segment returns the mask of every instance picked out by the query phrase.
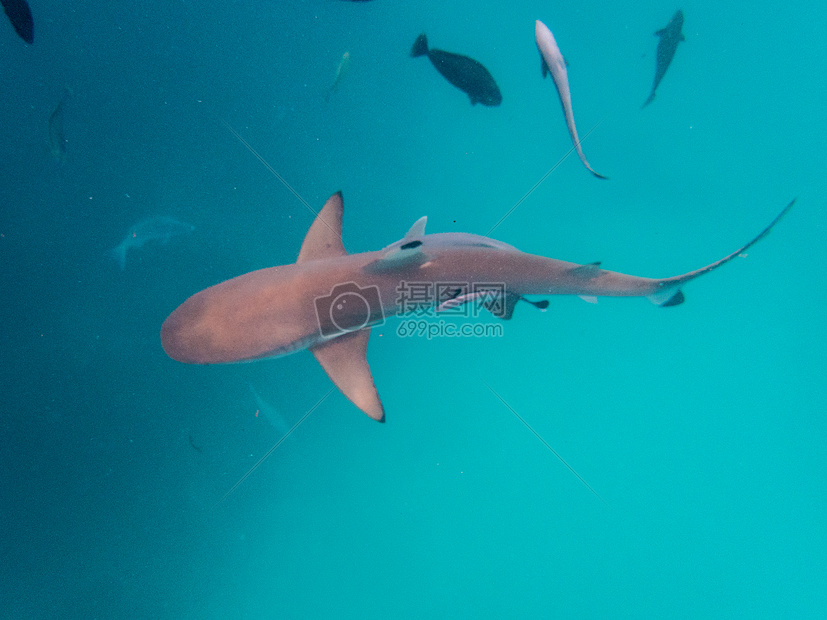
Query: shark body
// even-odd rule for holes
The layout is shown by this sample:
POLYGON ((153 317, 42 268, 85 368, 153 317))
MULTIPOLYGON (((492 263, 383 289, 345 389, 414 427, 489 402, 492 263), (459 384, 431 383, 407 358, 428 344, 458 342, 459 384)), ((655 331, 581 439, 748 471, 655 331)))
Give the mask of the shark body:
MULTIPOLYGON (((348 255, 342 243, 343 200, 340 192, 330 197, 307 233, 296 263, 257 270, 213 286, 191 296, 166 319, 161 330, 161 342, 168 356, 180 362, 198 364, 240 362, 280 356, 309 348, 342 393, 371 418, 384 422, 384 412, 365 356, 371 327, 406 309, 398 291, 408 283, 501 283, 504 287, 497 289, 502 309, 501 318, 511 319, 515 305, 527 295, 577 295, 588 299, 601 296, 642 296, 661 306, 679 305, 684 299, 681 288, 685 283, 728 262, 763 238, 793 205, 793 200, 755 239, 716 262, 686 274, 658 280, 603 270, 598 263, 582 265, 526 253, 488 237, 459 233, 425 235, 425 217, 416 222, 403 239, 381 250, 348 255)), ((468 302, 476 296, 459 290, 449 301, 468 302)))

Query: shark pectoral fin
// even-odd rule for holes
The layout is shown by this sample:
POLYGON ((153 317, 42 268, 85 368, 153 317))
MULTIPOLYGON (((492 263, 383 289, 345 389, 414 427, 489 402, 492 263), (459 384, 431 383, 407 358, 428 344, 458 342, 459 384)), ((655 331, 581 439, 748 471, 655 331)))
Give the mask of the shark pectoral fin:
POLYGON ((411 227, 405 235, 403 239, 405 241, 411 241, 420 237, 424 236, 427 222, 427 216, 423 216, 416 221, 411 227))
POLYGON ((597 304, 598 300, 596 296, 581 295, 578 297, 584 301, 591 304, 597 304))
POLYGON ((545 79, 549 73, 549 69, 544 57, 543 57, 541 52, 540 56, 541 62, 541 71, 543 79, 545 79))
POLYGON ((306 236, 301 247, 297 263, 344 256, 348 254, 343 246, 342 235, 343 198, 340 190, 331 196, 317 215, 306 236))
POLYGON ((663 286, 656 292, 647 296, 647 299, 652 303, 661 307, 669 307, 679 305, 684 302, 685 297, 677 284, 670 286, 663 286))
POLYGON ((310 349, 331 380, 350 401, 371 418, 384 423, 384 409, 377 392, 366 357, 367 346, 371 329, 364 329, 340 336, 310 349))

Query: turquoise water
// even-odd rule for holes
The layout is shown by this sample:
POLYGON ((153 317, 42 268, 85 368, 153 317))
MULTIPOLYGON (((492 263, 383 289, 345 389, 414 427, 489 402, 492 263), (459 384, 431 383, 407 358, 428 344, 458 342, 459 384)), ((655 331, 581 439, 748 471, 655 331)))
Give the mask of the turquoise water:
POLYGON ((580 9, 547 2, 340 1, 65 3, 32 0, 36 41, 29 47, 0 19, 0 138, 2 339, 0 445, 0 618, 823 617, 827 614, 825 308, 824 33, 825 14, 795 5, 683 3, 685 37, 652 105, 640 110, 653 82, 656 37, 678 6, 607 2, 580 9), (551 79, 542 80, 533 35, 536 18, 549 25, 567 59, 576 122, 591 166, 612 180, 597 181, 570 155, 491 234, 525 251, 650 277, 673 276, 713 262, 752 238, 796 195, 797 205, 769 236, 742 258, 688 285, 684 305, 661 310, 641 299, 553 299, 546 313, 522 306, 497 338, 400 338, 397 318, 373 330, 368 357, 388 418, 384 426, 368 419, 335 390, 309 353, 243 365, 196 367, 171 361, 159 345, 160 324, 177 305, 202 288, 247 271, 294 261, 313 216, 221 123, 230 124, 315 209, 335 190, 345 193, 344 242, 351 253, 376 249, 399 239, 417 218, 428 214, 428 231, 486 233, 567 153, 571 144, 551 79), (470 55, 490 69, 504 96, 500 107, 473 106, 423 58, 409 59, 410 46, 421 31, 434 47, 470 55), (194 232, 130 251, 123 272, 109 254, 136 221, 164 215, 196 226, 194 232), (63 112, 67 154, 62 164, 50 156, 48 120, 68 85, 63 112), (318 404, 303 424, 237 487, 292 423, 318 404), (335 93, 324 97, 347 50, 352 64, 335 93), (565 467, 502 401, 527 422, 592 489, 565 467))

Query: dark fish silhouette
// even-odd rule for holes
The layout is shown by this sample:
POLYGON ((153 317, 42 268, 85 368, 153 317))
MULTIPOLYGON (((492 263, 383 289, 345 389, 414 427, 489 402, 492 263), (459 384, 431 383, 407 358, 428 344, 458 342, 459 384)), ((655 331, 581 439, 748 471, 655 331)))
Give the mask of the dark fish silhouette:
POLYGON ((653 101, 655 97, 657 87, 664 76, 673 59, 679 43, 686 40, 681 31, 684 20, 682 11, 678 9, 666 27, 653 33, 660 38, 657 48, 656 71, 651 93, 648 98, 641 107, 644 107, 653 101))
POLYGON ((25 0, 1 0, 4 10, 16 32, 26 43, 33 44, 33 17, 29 6, 25 0))
POLYGON ((70 93, 69 88, 65 88, 60 101, 50 116, 49 121, 49 137, 50 151, 53 157, 62 165, 65 161, 67 149, 67 142, 64 131, 64 105, 70 93))
POLYGON ((502 98, 499 88, 488 70, 479 62, 466 56, 436 49, 429 49, 426 34, 421 34, 416 40, 411 50, 411 57, 417 57, 427 55, 434 66, 444 78, 456 87, 468 94, 471 104, 480 103, 487 106, 497 106, 501 104, 502 98))

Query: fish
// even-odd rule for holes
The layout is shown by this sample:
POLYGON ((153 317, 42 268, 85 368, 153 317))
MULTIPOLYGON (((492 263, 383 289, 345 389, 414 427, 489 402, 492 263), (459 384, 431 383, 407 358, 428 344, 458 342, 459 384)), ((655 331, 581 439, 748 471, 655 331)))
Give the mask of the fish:
POLYGON ((69 95, 69 89, 65 89, 59 102, 49 117, 49 137, 50 151, 53 157, 62 165, 65 161, 67 150, 67 142, 64 131, 64 105, 69 95))
POLYGON ((543 79, 550 73, 558 93, 564 114, 567 127, 576 151, 583 165, 597 178, 604 179, 609 178, 596 172, 588 162, 583 152, 577 132, 573 115, 570 91, 567 74, 566 63, 551 31, 543 22, 538 19, 535 23, 535 42, 540 54, 543 79))
POLYGON ((194 230, 194 226, 166 216, 154 216, 140 221, 131 227, 121 243, 110 251, 111 255, 116 259, 123 271, 125 267, 127 253, 133 249, 139 249, 147 243, 153 241, 157 241, 164 244, 174 237, 190 233, 194 230))
POLYGON ((499 106, 502 101, 502 95, 493 77, 487 69, 479 62, 466 56, 436 49, 429 49, 426 35, 423 33, 418 36, 413 45, 410 53, 411 57, 427 56, 433 65, 447 81, 467 94, 472 105, 479 103, 486 106, 499 106))
POLYGON ((330 86, 325 93, 325 101, 328 101, 331 94, 337 91, 340 84, 349 71, 351 62, 350 52, 346 51, 343 55, 338 66, 333 83, 330 86))
POLYGON ((256 416, 267 422, 276 432, 281 437, 285 436, 290 431, 290 427, 276 409, 260 396, 251 383, 247 383, 256 405, 256 416))
POLYGON ((28 44, 33 44, 34 30, 34 25, 31 10, 26 0, 0 0, 3 6, 5 12, 17 34, 28 44))
MULTIPOLYGON (((499 241, 467 233, 424 234, 427 218, 420 218, 402 239, 378 251, 347 254, 342 241, 343 196, 339 191, 330 197, 314 220, 300 248, 296 263, 253 271, 204 289, 183 302, 164 321, 159 332, 162 346, 168 357, 186 364, 211 364, 250 361, 281 356, 307 349, 313 354, 334 384, 359 409, 375 421, 384 422, 385 414, 366 357, 371 327, 382 324, 386 318, 409 310, 399 292, 413 283, 435 286, 440 283, 479 283, 479 289, 496 282, 487 307, 504 320, 512 319, 515 306, 528 295, 555 295, 645 297, 658 306, 676 306, 684 301, 683 285, 727 263, 765 237, 794 204, 794 199, 757 237, 722 259, 682 275, 657 279, 633 276, 605 270, 597 263, 583 265, 526 253, 499 241)), ((439 299, 429 299, 424 301, 437 307, 439 299)))
POLYGON ((645 107, 652 102, 655 98, 657 88, 663 78, 673 59, 680 42, 685 41, 685 37, 682 33, 682 28, 684 21, 682 10, 677 10, 665 28, 655 31, 654 35, 659 37, 656 56, 656 70, 651 92, 646 101, 642 104, 641 108, 645 107))

